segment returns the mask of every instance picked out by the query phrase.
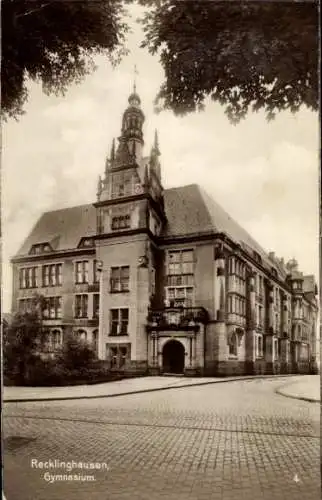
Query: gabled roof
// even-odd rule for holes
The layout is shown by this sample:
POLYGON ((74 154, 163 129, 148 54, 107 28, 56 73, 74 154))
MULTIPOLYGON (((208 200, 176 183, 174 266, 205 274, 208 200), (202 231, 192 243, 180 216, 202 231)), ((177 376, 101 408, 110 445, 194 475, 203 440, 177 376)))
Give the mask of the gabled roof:
POLYGON ((232 240, 241 245, 243 249, 251 255, 255 251, 261 257, 263 265, 269 269, 273 267, 277 270, 278 276, 283 279, 281 271, 274 261, 269 258, 267 252, 217 203, 198 185, 194 184, 187 186, 169 189, 164 191, 164 199, 165 207, 168 223, 163 235, 170 236, 190 235, 214 232, 225 232, 232 240))
POLYGON ((19 250, 16 255, 27 255, 33 245, 46 241, 52 244, 53 249, 57 251, 77 248, 82 237, 87 237, 94 236, 96 231, 96 209, 92 204, 88 204, 44 213, 40 218, 19 250))
MULTIPOLYGON (((261 257, 263 265, 268 268, 275 267, 280 278, 285 279, 281 269, 274 261, 270 259, 264 249, 218 204, 201 188, 195 184, 164 190, 164 206, 168 222, 162 236, 171 237, 189 235, 196 235, 204 233, 212 233, 223 232, 234 241, 242 246, 245 251, 252 255, 254 251, 261 257)), ((92 204, 88 204, 44 213, 40 218, 19 250, 17 256, 27 255, 33 245, 46 241, 50 243, 54 251, 77 249, 82 238, 91 237, 96 234, 96 209, 92 204)))

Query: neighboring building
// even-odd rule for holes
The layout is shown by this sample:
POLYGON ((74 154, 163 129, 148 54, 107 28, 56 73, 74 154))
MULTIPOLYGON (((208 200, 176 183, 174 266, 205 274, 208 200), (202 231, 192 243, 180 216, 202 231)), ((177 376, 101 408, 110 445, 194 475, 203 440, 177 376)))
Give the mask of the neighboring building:
POLYGON ((113 143, 110 157, 106 162, 104 177, 98 181, 96 203, 44 213, 13 260, 13 312, 28 308, 35 291, 45 297, 44 323, 49 333, 49 344, 54 352, 70 334, 92 343, 100 359, 105 359, 111 369, 131 373, 178 373, 206 375, 250 373, 308 372, 316 356, 316 320, 318 311, 314 276, 302 276, 294 259, 287 263, 264 251, 228 214, 196 184, 164 190, 161 179, 160 154, 157 135, 149 157, 143 156, 143 115, 139 97, 134 91, 129 98, 129 107, 124 111, 118 147, 113 143))

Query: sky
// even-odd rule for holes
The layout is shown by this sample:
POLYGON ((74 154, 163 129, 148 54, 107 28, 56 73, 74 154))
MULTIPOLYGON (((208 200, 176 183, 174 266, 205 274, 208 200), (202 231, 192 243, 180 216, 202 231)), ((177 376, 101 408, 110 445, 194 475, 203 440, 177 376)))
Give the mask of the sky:
POLYGON ((194 183, 199 184, 268 251, 275 251, 276 255, 287 260, 295 257, 304 273, 318 275, 318 168, 319 162, 318 115, 304 108, 295 115, 285 112, 280 113, 273 122, 267 122, 263 113, 249 114, 245 120, 235 126, 230 123, 221 105, 208 101, 204 111, 177 118, 171 111, 154 113, 153 101, 162 82, 163 72, 158 56, 152 56, 144 49, 138 48, 143 35, 135 19, 141 12, 137 6, 130 10, 132 30, 128 40, 129 55, 113 69, 105 56, 96 57, 97 70, 79 85, 72 85, 65 97, 45 96, 40 85, 30 83, 30 96, 25 115, 17 121, 11 120, 3 125, 2 138, 3 307, 4 313, 11 310, 11 272, 10 259, 17 251, 42 212, 96 201, 97 176, 103 173, 106 155, 110 152, 112 138, 120 135, 122 113, 127 105, 127 99, 132 89, 135 63, 138 69, 137 86, 146 120, 144 126, 145 152, 149 153, 153 141, 154 129, 158 129, 161 154, 163 186, 167 188, 194 183))

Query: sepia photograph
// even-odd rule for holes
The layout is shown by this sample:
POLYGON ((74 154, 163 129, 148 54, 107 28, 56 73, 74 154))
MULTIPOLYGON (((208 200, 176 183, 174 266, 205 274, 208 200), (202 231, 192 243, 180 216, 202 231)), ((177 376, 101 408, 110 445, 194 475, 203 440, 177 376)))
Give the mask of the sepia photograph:
POLYGON ((319 3, 314 1, 209 0, 1 0, 1 78, 2 134, 1 157, 1 231, 2 447, 2 500, 320 500, 321 491, 320 412, 320 293, 319 60, 319 3))

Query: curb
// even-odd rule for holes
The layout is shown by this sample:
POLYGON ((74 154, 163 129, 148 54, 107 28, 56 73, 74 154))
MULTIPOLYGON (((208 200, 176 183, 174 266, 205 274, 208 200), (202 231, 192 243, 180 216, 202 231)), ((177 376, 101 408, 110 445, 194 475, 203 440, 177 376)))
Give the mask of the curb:
POLYGON ((220 383, 234 382, 244 380, 254 380, 263 379, 272 380, 280 378, 287 378, 297 376, 299 374, 284 374, 282 375, 260 375, 230 378, 206 382, 193 383, 174 386, 176 385, 147 389, 137 390, 111 394, 94 395, 86 396, 73 396, 46 398, 31 398, 3 399, 3 403, 13 403, 34 402, 57 401, 75 400, 84 399, 95 399, 110 398, 130 395, 176 389, 182 389, 188 387, 195 387, 220 383))
MULTIPOLYGON (((283 391, 282 388, 286 386, 282 386, 282 387, 276 389, 273 391, 277 394, 287 398, 301 400, 306 402, 315 403, 321 404, 321 400, 316 399, 303 396, 301 396, 293 395, 283 391)), ((294 385, 292 384, 287 384, 286 388, 287 387, 290 385, 294 385)))

